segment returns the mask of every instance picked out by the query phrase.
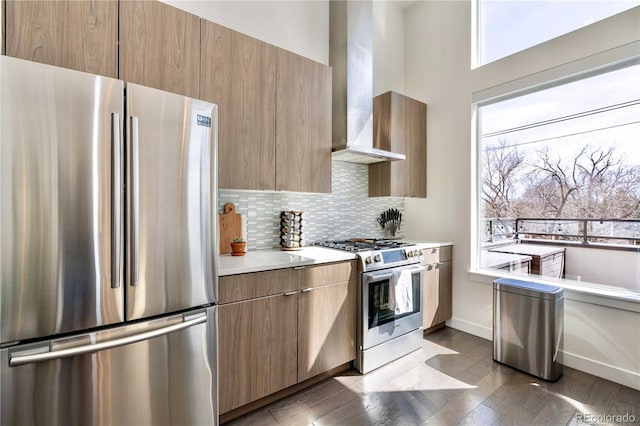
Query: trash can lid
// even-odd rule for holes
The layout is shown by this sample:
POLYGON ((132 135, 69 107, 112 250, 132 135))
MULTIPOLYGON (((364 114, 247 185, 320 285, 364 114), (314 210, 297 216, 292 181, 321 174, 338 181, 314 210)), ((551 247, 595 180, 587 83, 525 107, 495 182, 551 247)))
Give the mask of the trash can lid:
POLYGON ((536 282, 507 278, 502 278, 494 281, 494 289, 501 291, 505 291, 522 295, 549 300, 556 300, 563 297, 563 290, 561 287, 537 283, 536 282))

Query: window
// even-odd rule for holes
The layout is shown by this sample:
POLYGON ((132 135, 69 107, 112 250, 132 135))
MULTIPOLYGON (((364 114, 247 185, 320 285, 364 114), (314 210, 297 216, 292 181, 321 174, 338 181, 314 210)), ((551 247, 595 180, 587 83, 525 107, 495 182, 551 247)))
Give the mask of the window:
POLYGON ((543 275, 549 277, 617 287, 625 291, 640 292, 640 138, 640 64, 631 65, 495 102, 478 105, 480 216, 478 226, 479 255, 480 268, 501 270, 505 272, 543 275))
POLYGON ((572 31, 627 10, 640 4, 639 0, 606 0, 546 1, 542 0, 528 1, 477 0, 477 33, 478 57, 475 62, 479 65, 483 65, 505 57, 572 31))

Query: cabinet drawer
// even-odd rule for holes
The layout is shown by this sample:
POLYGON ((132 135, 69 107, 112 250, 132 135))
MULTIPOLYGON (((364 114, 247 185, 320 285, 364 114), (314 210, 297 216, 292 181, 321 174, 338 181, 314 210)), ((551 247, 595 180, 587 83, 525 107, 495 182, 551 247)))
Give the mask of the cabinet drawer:
POLYGON ((305 269, 300 269, 288 268, 269 271, 242 274, 220 277, 219 284, 220 304, 228 303, 268 296, 300 289, 303 281, 303 273, 305 269))
POLYGON ((302 289, 355 280, 357 271, 356 260, 350 261, 283 269, 219 277, 220 304, 229 303, 273 295, 302 289))
POLYGON ((423 249, 423 264, 426 265, 431 264, 448 261, 451 261, 452 257, 452 246, 445 246, 441 247, 438 247, 423 249))
POLYGON ((343 262, 319 265, 308 267, 302 270, 303 278, 304 282, 301 284, 301 288, 314 287, 344 282, 354 280, 356 279, 357 270, 356 261, 351 261, 343 262))

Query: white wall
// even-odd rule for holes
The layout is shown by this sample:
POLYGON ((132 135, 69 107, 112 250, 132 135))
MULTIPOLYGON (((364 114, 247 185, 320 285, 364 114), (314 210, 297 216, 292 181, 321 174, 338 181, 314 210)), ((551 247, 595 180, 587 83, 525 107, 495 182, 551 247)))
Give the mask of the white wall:
POLYGON ((322 63, 328 64, 329 50, 329 10, 328 1, 323 0, 313 1, 237 1, 211 0, 206 1, 188 0, 163 0, 164 2, 219 24, 322 63))
MULTIPOLYGON (((407 221, 406 233, 416 239, 454 241, 453 265, 453 316, 450 325, 487 338, 491 338, 492 322, 492 287, 489 279, 478 283, 469 273, 471 254, 471 222, 472 179, 475 163, 471 140, 471 99, 472 93, 558 66, 568 61, 586 57, 640 39, 640 7, 475 70, 471 70, 471 3, 467 1, 422 1, 409 8, 405 14, 405 93, 428 104, 427 134, 428 142, 427 176, 428 199, 406 199, 405 206, 407 221)), ((640 314, 568 299, 565 304, 565 364, 640 389, 640 314)))

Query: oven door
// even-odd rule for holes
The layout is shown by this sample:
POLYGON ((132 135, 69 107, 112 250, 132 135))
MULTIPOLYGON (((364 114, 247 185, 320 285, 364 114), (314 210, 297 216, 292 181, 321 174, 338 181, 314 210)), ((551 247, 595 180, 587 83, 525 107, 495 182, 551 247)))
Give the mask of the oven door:
POLYGON ((361 322, 362 350, 366 349, 422 327, 422 298, 423 276, 424 267, 417 265, 406 266, 379 271, 363 273, 362 278, 362 313, 361 322), (411 276, 411 296, 409 302, 413 309, 402 313, 397 313, 393 305, 394 296, 391 292, 395 290, 396 281, 401 271, 408 271, 411 276))

